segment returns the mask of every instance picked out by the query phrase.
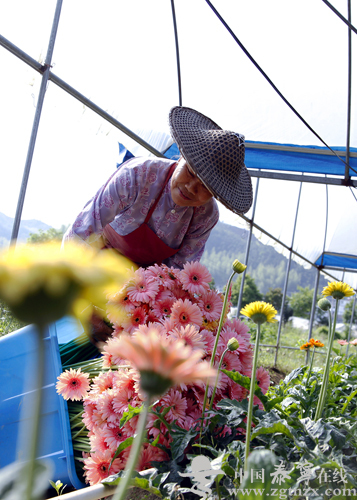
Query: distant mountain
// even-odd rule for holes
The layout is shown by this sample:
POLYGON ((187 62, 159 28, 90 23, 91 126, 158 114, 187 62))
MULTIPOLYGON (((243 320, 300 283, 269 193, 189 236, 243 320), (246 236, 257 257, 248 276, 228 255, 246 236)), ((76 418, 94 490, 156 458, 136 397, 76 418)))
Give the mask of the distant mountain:
MULTIPOLYGON (((38 220, 22 220, 20 224, 18 239, 18 241, 25 242, 27 239, 30 233, 34 233, 41 229, 45 231, 52 227, 38 220)), ((2 213, 0 213, 0 247, 7 247, 10 242, 12 230, 14 219, 9 217, 2 213)))
MULTIPOLYGON (((214 228, 207 242, 201 262, 208 268, 215 282, 216 288, 223 289, 232 271, 232 264, 235 259, 244 262, 249 231, 226 224, 221 221, 214 228)), ((265 294, 270 288, 284 288, 285 277, 288 260, 271 246, 263 244, 252 234, 247 272, 253 277, 261 293, 265 294)), ((297 290, 297 286, 313 288, 315 286, 316 268, 307 269, 292 260, 290 271, 287 291, 289 295, 297 290)))
MULTIPOLYGON (((235 227, 219 221, 208 239, 201 262, 207 267, 215 281, 216 287, 222 290, 225 285, 232 271, 232 262, 237 259, 244 263, 248 234, 248 230, 235 227)), ((261 293, 265 294, 270 288, 284 287, 287 259, 271 246, 262 244, 256 237, 252 235, 247 272, 253 277, 261 293)), ((298 285, 313 288, 315 284, 316 272, 315 268, 307 269, 292 261, 289 275, 288 290, 289 295, 297 290, 298 285)), ((40 229, 47 231, 51 226, 37 220, 22 220, 20 226, 18 241, 25 242, 31 233, 35 233, 40 229)), ((13 219, 0 212, 0 247, 7 247, 10 241, 13 223, 13 219)))

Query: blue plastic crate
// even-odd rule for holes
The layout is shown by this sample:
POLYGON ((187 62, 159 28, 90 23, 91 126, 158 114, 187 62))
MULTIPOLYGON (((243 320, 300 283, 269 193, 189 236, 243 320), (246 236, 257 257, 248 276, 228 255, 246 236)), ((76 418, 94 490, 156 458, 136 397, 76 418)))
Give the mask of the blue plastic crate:
MULTIPOLYGON (((65 343, 83 333, 83 328, 74 318, 66 317, 48 327, 45 333, 45 378, 43 386, 40 434, 38 453, 38 458, 50 459, 53 463, 54 468, 53 477, 48 478, 54 481, 61 480, 63 484, 79 489, 87 485, 78 476, 76 472, 67 403, 56 391, 57 377, 62 373, 62 367, 59 350, 59 343, 65 343)), ((37 332, 32 324, 0 338, 0 469, 24 456, 25 438, 18 440, 19 433, 23 427, 20 423, 27 418, 22 409, 31 398, 35 385, 34 375, 36 370, 37 332)))

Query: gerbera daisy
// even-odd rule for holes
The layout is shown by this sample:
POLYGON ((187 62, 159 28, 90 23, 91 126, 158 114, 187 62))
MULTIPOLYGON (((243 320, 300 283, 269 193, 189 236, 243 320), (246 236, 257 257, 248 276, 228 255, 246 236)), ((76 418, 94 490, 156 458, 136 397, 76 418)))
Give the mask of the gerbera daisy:
POLYGON ((134 368, 140 371, 140 384, 143 391, 153 395, 163 393, 172 385, 182 383, 186 384, 191 383, 197 380, 203 380, 205 383, 209 378, 209 383, 214 383, 214 379, 216 372, 209 367, 209 363, 205 362, 200 362, 203 353, 198 350, 194 351, 189 346, 185 346, 182 340, 175 341, 169 338, 165 339, 160 335, 155 327, 152 327, 148 333, 144 335, 138 331, 134 337, 124 334, 118 339, 122 355, 133 364, 134 368))
POLYGON ((274 317, 277 313, 276 309, 270 304, 265 302, 260 301, 256 301, 249 304, 244 307, 240 312, 244 315, 252 319, 255 323, 260 324, 265 323, 263 322, 268 322, 272 323, 278 321, 274 317))
POLYGON ((357 346, 357 339, 355 339, 349 342, 351 345, 357 346))
POLYGON ((310 340, 311 345, 315 347, 323 347, 324 345, 321 341, 313 339, 312 337, 310 340))
POLYGON ((161 300, 156 301, 154 305, 153 306, 152 310, 155 316, 159 319, 161 319, 170 315, 172 306, 176 300, 175 297, 170 297, 172 298, 168 298, 161 300))
POLYGON ((189 262, 185 264, 183 269, 180 273, 180 280, 182 284, 182 288, 188 291, 193 294, 201 294, 208 290, 209 290, 209 284, 212 280, 212 276, 204 265, 197 261, 189 262))
POLYGON ((172 307, 171 316, 172 320, 176 326, 184 326, 188 324, 193 324, 200 328, 202 324, 203 318, 200 310, 198 306, 194 304, 187 299, 183 301, 179 298, 172 307))
POLYGON ((225 322, 224 327, 225 328, 229 326, 237 333, 239 337, 237 337, 238 339, 239 340, 243 338, 248 342, 250 342, 249 326, 239 319, 238 318, 234 318, 225 322))
POLYGON ((152 279, 148 279, 145 275, 144 269, 140 268, 134 272, 134 277, 127 286, 128 295, 133 301, 142 302, 148 302, 155 297, 158 291, 159 287, 158 282, 152 279))
POLYGON ((118 425, 109 425, 104 428, 101 433, 107 446, 111 451, 111 452, 115 453, 117 449, 121 442, 122 442, 128 437, 126 432, 118 425))
POLYGON ((269 372, 262 367, 259 367, 256 371, 256 380, 259 386, 263 393, 265 395, 270 385, 270 376, 269 372))
POLYGON ((341 339, 340 339, 336 341, 341 345, 341 346, 349 344, 350 343, 345 340, 341 339))
POLYGON ((122 322, 122 327, 129 333, 133 332, 140 324, 144 324, 147 320, 147 317, 146 310, 143 306, 139 306, 134 309, 130 315, 125 318, 122 322))
POLYGON ((98 483, 104 479, 108 477, 109 473, 109 465, 110 467, 110 474, 114 474, 118 472, 123 468, 123 465, 121 459, 115 459, 111 466, 110 465, 111 461, 113 457, 111 451, 108 450, 103 453, 95 453, 90 455, 90 457, 84 460, 84 467, 85 472, 86 480, 92 486, 98 483))
POLYGON ((160 399, 159 405, 165 408, 170 407, 169 411, 165 415, 165 419, 171 424, 175 419, 179 425, 183 423, 186 417, 187 402, 185 398, 183 397, 181 392, 177 390, 171 389, 165 396, 160 399))
POLYGON ((186 345, 190 346, 194 350, 198 349, 204 351, 206 346, 203 337, 196 327, 190 324, 183 327, 173 329, 170 335, 171 338, 180 339, 184 341, 186 345))
POLYGON ((324 287, 322 293, 322 295, 327 296, 331 296, 336 299, 341 299, 345 297, 352 296, 355 294, 355 293, 352 287, 345 283, 340 281, 335 281, 333 282, 329 282, 328 286, 324 287))
POLYGON ((109 338, 103 347, 103 355, 104 357, 103 362, 103 366, 108 367, 115 365, 119 366, 125 364, 125 360, 122 358, 122 354, 120 350, 118 342, 119 342, 120 336, 115 338, 109 338))
POLYGON ((71 368, 67 370, 57 377, 58 381, 56 384, 57 393, 62 395, 65 400, 81 400, 87 393, 90 389, 89 380, 89 374, 81 372, 81 369, 75 370, 71 368))
POLYGON ((114 376, 114 372, 110 371, 106 372, 103 372, 93 379, 92 389, 92 393, 96 393, 99 394, 103 392, 107 389, 112 389, 114 384, 113 380, 114 376))
POLYGON ((121 416, 118 411, 115 407, 115 400, 116 392, 111 389, 108 389, 99 396, 97 405, 98 409, 101 413, 103 418, 109 423, 116 423, 121 416))
POLYGON ((94 432, 90 434, 89 439, 91 447, 91 451, 95 453, 99 452, 100 453, 105 453, 109 448, 104 435, 105 428, 101 428, 97 427, 94 432))
POLYGON ((300 349, 303 350, 308 350, 313 347, 311 343, 309 342, 311 341, 309 341, 305 343, 300 346, 300 349))
POLYGON ((214 290, 210 290, 203 293, 198 303, 204 317, 209 321, 219 320, 221 313, 223 304, 221 299, 214 290))

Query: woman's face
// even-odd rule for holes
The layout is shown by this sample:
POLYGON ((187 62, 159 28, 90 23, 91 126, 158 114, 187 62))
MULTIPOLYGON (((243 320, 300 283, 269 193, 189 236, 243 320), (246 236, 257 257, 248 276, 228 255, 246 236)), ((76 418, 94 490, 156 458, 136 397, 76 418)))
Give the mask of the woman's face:
POLYGON ((179 206, 200 206, 205 204, 212 198, 212 194, 208 190, 195 175, 187 163, 185 159, 181 158, 172 176, 171 183, 171 193, 174 203, 179 206))

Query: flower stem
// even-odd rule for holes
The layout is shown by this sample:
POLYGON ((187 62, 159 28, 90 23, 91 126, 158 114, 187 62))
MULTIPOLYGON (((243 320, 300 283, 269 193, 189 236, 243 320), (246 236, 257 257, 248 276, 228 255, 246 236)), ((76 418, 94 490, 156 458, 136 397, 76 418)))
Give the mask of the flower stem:
POLYGON ((141 449, 142 443, 145 437, 147 416, 151 401, 149 397, 144 401, 143 409, 140 414, 136 430, 136 435, 131 448, 130 453, 124 473, 121 479, 117 489, 115 493, 112 498, 112 500, 124 500, 128 487, 130 483, 133 471, 135 470, 141 449))
MULTIPOLYGON (((223 323, 230 287, 231 282, 233 278, 236 273, 237 272, 233 271, 227 282, 226 291, 224 298, 220 319, 216 335, 215 342, 212 352, 211 357, 210 363, 211 369, 213 366, 216 352, 218 344, 219 338, 223 323)), ((204 416, 206 409, 208 389, 208 384, 206 384, 205 392, 204 394, 202 414, 201 421, 200 436, 199 441, 201 444, 201 439, 202 435, 204 420, 204 416)))
POLYGON ((226 348, 221 357, 218 368, 217 373, 217 374, 213 391, 211 398, 209 407, 209 411, 211 411, 215 395, 217 387, 219 376, 220 371, 223 361, 225 355, 229 349, 227 348, 226 348))
POLYGON ((257 323, 257 333, 256 337, 254 354, 252 370, 250 389, 249 396, 249 401, 247 417, 246 432, 245 458, 244 467, 244 471, 248 471, 248 459, 250 451, 251 427, 252 423, 252 419, 255 389, 256 371, 259 350, 260 332, 260 325, 261 324, 257 323))
POLYGON ((332 321, 331 320, 331 313, 329 309, 329 338, 325 364, 322 382, 321 388, 317 405, 316 412, 314 420, 315 422, 321 417, 324 405, 328 384, 329 379, 329 375, 330 357, 334 338, 337 318, 338 300, 337 298, 336 303, 336 307, 335 309, 333 325, 331 325, 332 321))
POLYGON ((45 329, 44 325, 36 325, 38 331, 37 340, 38 338, 37 360, 35 378, 35 390, 33 394, 31 409, 29 434, 30 442, 28 452, 28 461, 25 473, 25 480, 27 485, 25 489, 26 495, 24 500, 31 500, 33 497, 33 490, 35 478, 34 474, 40 426, 41 410, 42 388, 44 376, 45 355, 44 342, 44 333, 45 329))
POLYGON ((314 345, 312 354, 311 359, 309 370, 306 381, 305 386, 307 389, 308 382, 311 375, 312 367, 315 353, 315 349, 316 349, 315 345, 314 345))

